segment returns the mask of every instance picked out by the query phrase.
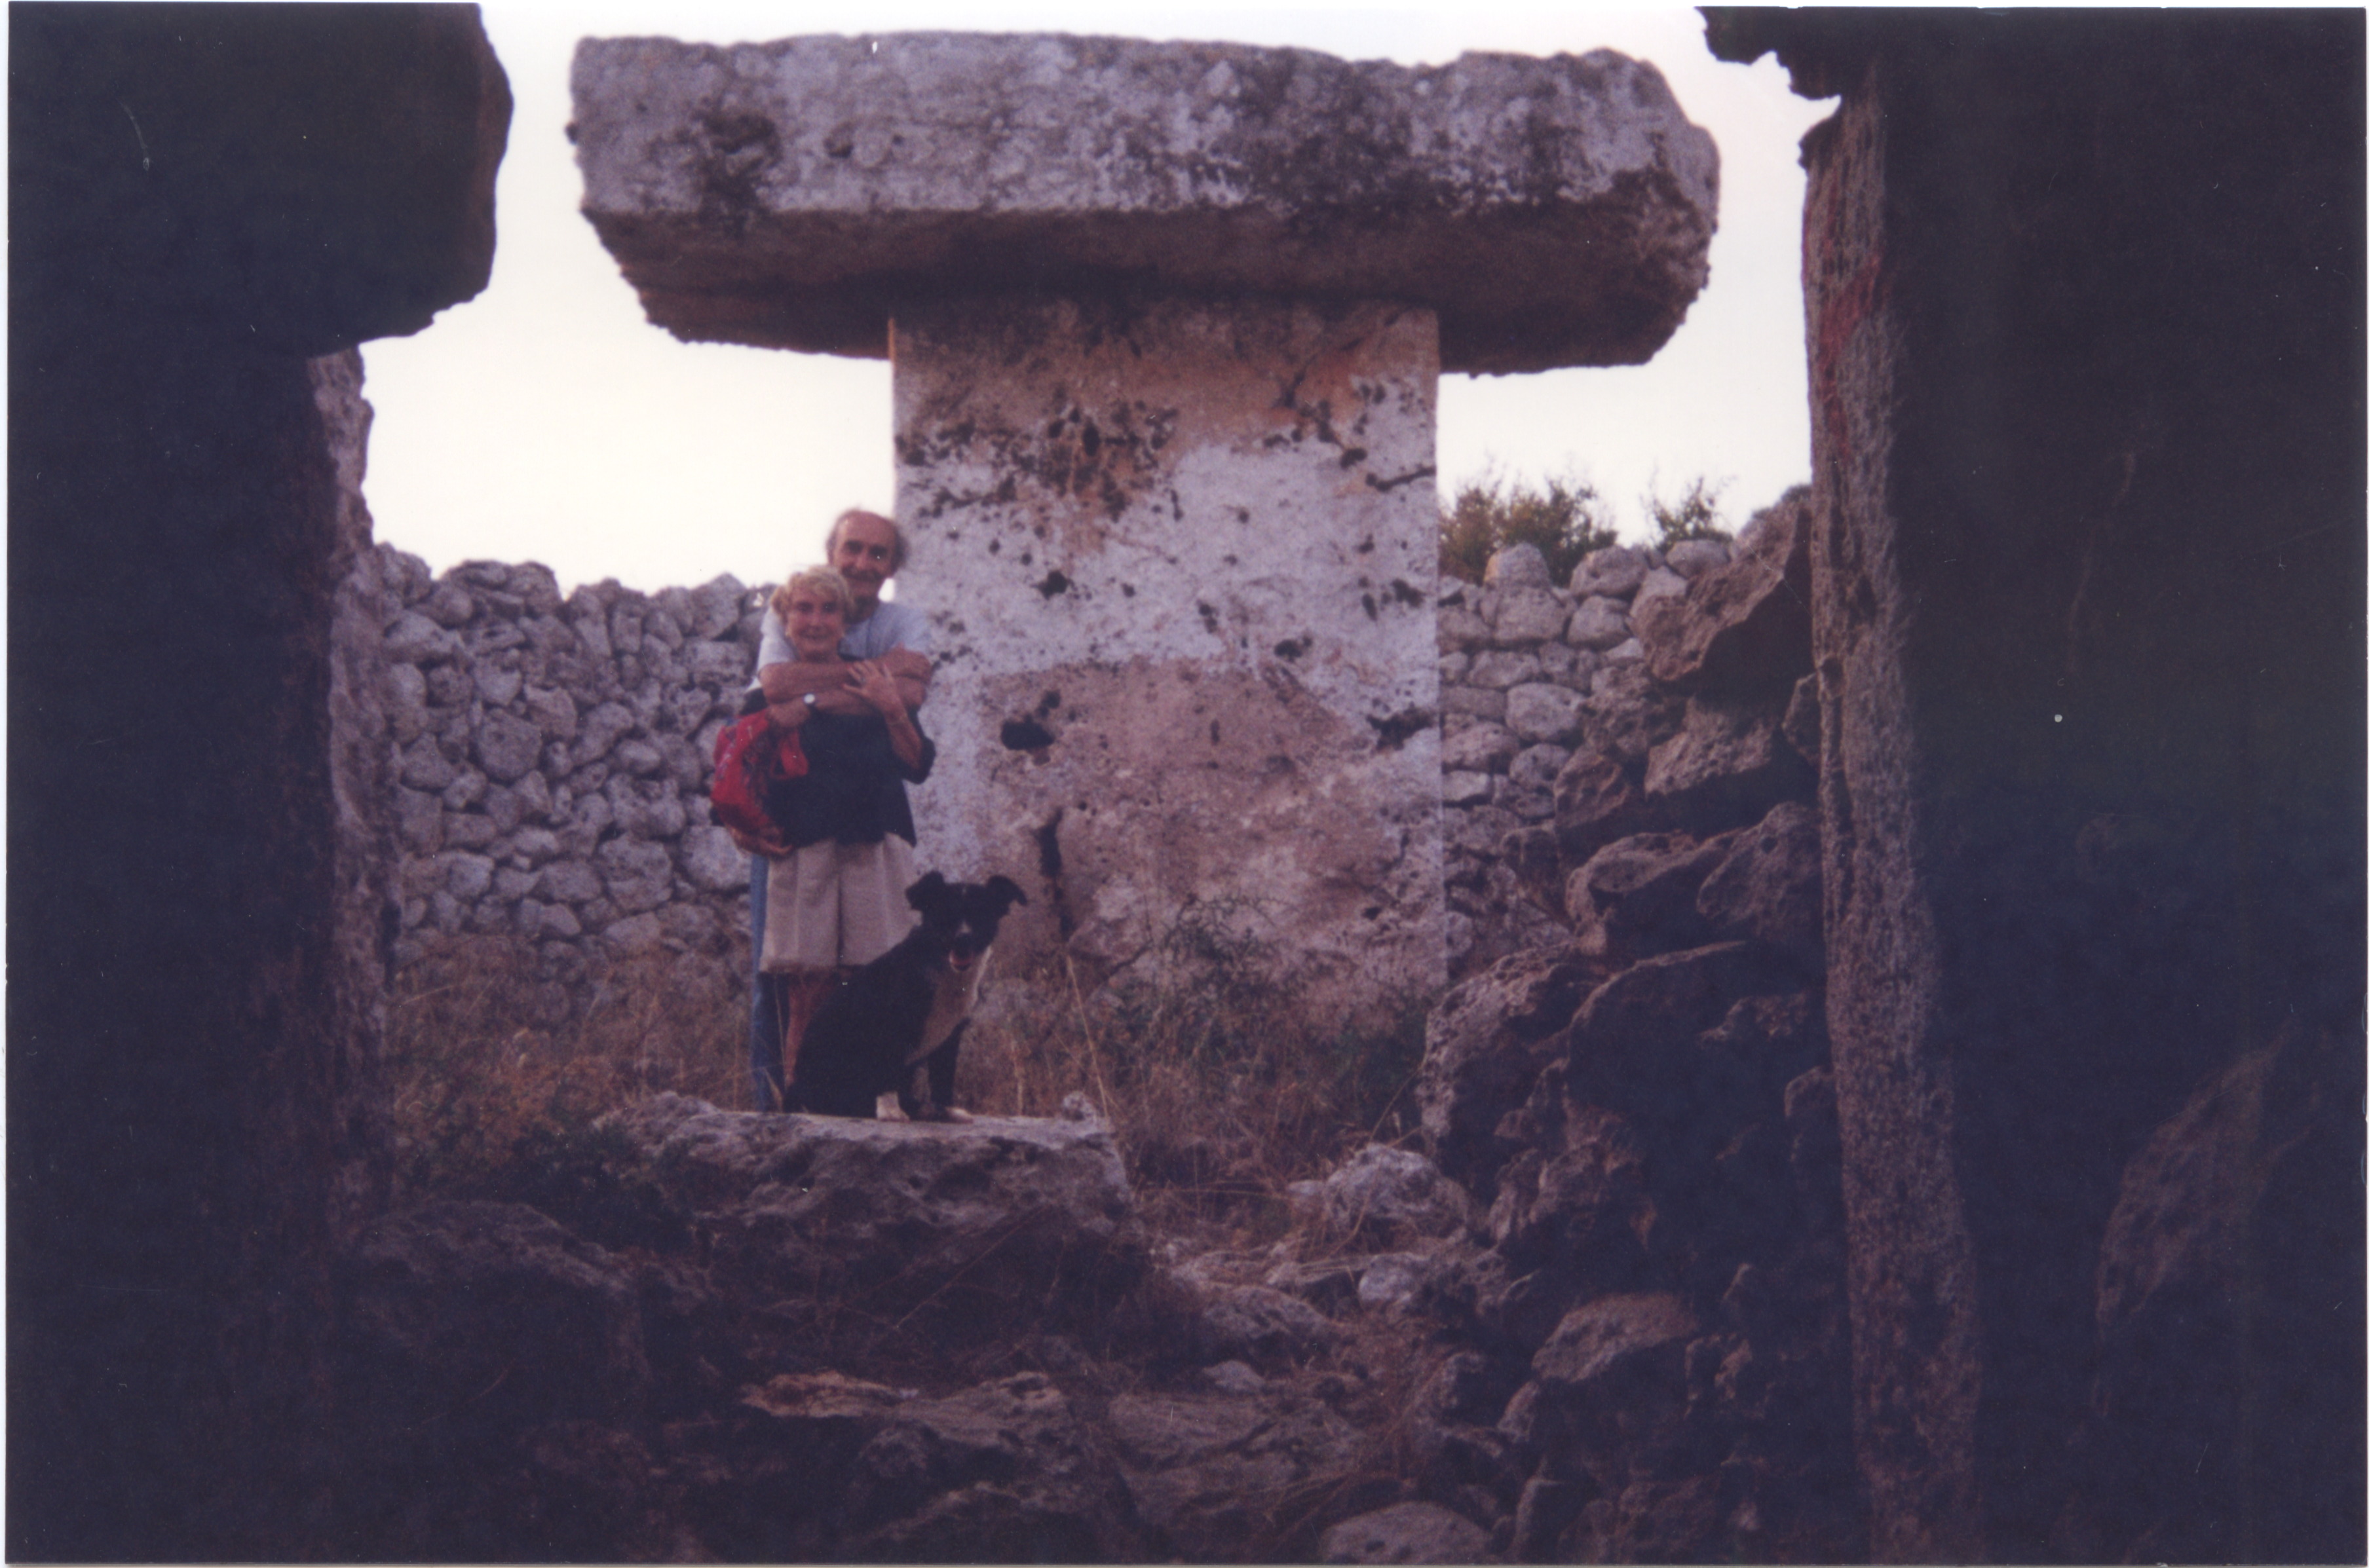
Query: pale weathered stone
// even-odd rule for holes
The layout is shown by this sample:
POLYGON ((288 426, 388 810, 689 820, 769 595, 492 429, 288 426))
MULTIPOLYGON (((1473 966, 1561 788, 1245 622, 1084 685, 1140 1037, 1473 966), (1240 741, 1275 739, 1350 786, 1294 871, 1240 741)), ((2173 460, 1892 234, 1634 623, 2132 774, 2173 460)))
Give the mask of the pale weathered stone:
POLYGON ((1475 655, 1464 678, 1471 685, 1488 689, 1505 690, 1538 679, 1543 667, 1536 651, 1491 649, 1475 655))
POLYGON ((1500 647, 1530 647, 1539 643, 1562 638, 1571 615, 1570 607, 1541 581, 1539 585, 1518 584, 1498 593, 1491 621, 1493 641, 1500 647))
POLYGON ((1195 907, 1232 910, 1288 958, 1294 995, 1337 1024, 1445 979, 1439 940, 1436 522, 1429 477, 1436 364, 1429 315, 1389 306, 1159 303, 1133 310, 1056 301, 947 304, 899 317, 896 383, 900 516, 916 553, 899 592, 940 627, 940 668, 928 711, 939 762, 914 797, 921 860, 956 875, 1002 873, 1021 882, 1031 900, 1004 924, 1012 976, 1058 942, 1127 983, 1162 983, 1175 923, 1195 907))
POLYGON ((749 856, 738 849, 723 829, 712 826, 692 827, 684 833, 681 854, 684 873, 695 887, 709 892, 730 893, 746 889, 749 883, 749 856))
POLYGON ((1521 748, 1517 739, 1505 726, 1485 722, 1473 725, 1450 738, 1441 752, 1442 766, 1447 770, 1483 773, 1503 773, 1521 748))
POLYGON ((1492 53, 1415 69, 1294 51, 1072 37, 919 34, 801 38, 723 48, 643 38, 586 40, 574 63, 575 133, 589 216, 657 321, 682 338, 880 356, 900 303, 945 290, 1096 292, 1118 284, 1181 294, 1397 300, 1437 312, 1446 369, 1498 372, 1642 361, 1665 341, 1704 281, 1716 200, 1717 155, 1709 135, 1686 120, 1656 70, 1607 52, 1542 59, 1492 53))
POLYGON ((1470 1221, 1467 1196, 1428 1159, 1413 1150, 1371 1144, 1327 1175, 1321 1185, 1320 1207, 1326 1226, 1342 1236, 1357 1236, 1368 1243, 1459 1235, 1470 1221))
POLYGON ((1515 687, 1506 693, 1506 727, 1516 738, 1527 745, 1566 743, 1579 734, 1585 701, 1580 694, 1560 685, 1539 682, 1515 687))
POLYGON ((1543 555, 1535 544, 1521 544, 1494 553, 1485 566, 1484 587, 1502 590, 1551 589, 1552 583, 1543 555))
POLYGON ((1730 552, 1728 545, 1715 539, 1686 539, 1672 544, 1665 553, 1665 563, 1668 569, 1689 581, 1728 562, 1730 552))
POLYGON ((1565 635, 1567 641, 1574 647, 1599 651, 1618 646, 1631 635, 1628 610, 1624 601, 1603 594, 1594 594, 1583 600, 1572 616, 1565 635))
POLYGON ((780 1291, 849 1293, 872 1311, 887 1305, 1050 1299, 1056 1281, 1116 1286, 1134 1280, 1146 1263, 1122 1163, 1107 1126, 1100 1121, 987 1117, 954 1126, 722 1111, 703 1102, 666 1093, 604 1118, 638 1150, 639 1169, 698 1215, 712 1270, 780 1291))
POLYGON ((1438 610, 1438 636, 1442 648, 1459 650, 1484 648, 1490 645, 1490 625, 1474 606, 1460 596, 1452 600, 1444 595, 1438 610))
POLYGON ((1625 601, 1634 594, 1644 580, 1648 568, 1646 551, 1636 546, 1613 545, 1590 553, 1574 567, 1568 588, 1575 597, 1603 596, 1625 601))
POLYGON ((1443 773, 1442 787, 1444 803, 1451 806, 1459 807, 1488 803, 1492 797, 1494 786, 1492 776, 1484 772, 1450 771, 1443 773))
POLYGON ((1324 1563, 1466 1563, 1482 1561, 1488 1548, 1488 1534, 1463 1516, 1435 1504, 1418 1502, 1402 1504, 1348 1519, 1327 1529, 1320 1540, 1318 1559, 1324 1563))

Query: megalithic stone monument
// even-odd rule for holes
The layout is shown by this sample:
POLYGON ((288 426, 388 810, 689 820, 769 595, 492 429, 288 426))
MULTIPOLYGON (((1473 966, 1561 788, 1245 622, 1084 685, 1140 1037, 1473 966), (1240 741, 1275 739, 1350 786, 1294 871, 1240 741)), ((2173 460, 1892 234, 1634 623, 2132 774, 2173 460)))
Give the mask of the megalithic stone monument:
MULTIPOLYGON (((1032 900, 1006 939, 1039 956, 1065 953, 1091 978, 1158 979, 1179 928, 1270 943, 1310 1019, 1352 1025, 1444 983, 1436 626, 1435 406, 1438 373, 1642 362, 1669 337, 1706 279, 1718 157, 1651 67, 1606 52, 1549 59, 1482 54, 1420 70, 1287 50, 1066 37, 915 34, 804 38, 725 49, 647 39, 584 41, 574 63, 575 125, 588 215, 656 322, 681 338, 892 359, 898 514, 914 553, 898 591, 936 623, 941 669, 925 715, 941 760, 917 797, 924 866, 1014 875, 1032 900)), ((784 526, 818 521, 855 498, 784 497, 784 526)))

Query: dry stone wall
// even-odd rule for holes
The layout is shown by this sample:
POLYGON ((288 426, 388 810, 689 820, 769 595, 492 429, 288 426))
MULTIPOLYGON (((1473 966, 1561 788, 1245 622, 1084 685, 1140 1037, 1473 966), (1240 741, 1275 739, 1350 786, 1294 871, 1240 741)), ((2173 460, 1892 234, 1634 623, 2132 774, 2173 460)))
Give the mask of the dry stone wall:
POLYGON ((719 956, 745 953, 747 861, 708 818, 706 789, 714 742, 750 679, 764 595, 725 575, 701 587, 642 593, 602 581, 563 596, 547 567, 471 561, 433 578, 418 558, 381 547, 390 685, 387 704, 399 843, 397 962, 410 961, 441 939, 502 934, 538 944, 554 976, 565 981, 584 974, 586 958, 658 948, 719 956))
POLYGON ((1438 632, 1448 955, 1452 975, 1471 974, 1506 954, 1563 940, 1561 886, 1525 884, 1520 853, 1507 853, 1508 836, 1553 823, 1557 780, 1590 745, 1589 737, 1634 731, 1647 701, 1645 651, 1631 625, 1632 612, 1656 599, 1685 596, 1689 580, 1729 560, 1727 544, 1700 539, 1671 547, 1613 546, 1585 557, 1564 586, 1552 583, 1541 554, 1521 545, 1494 557, 1482 585, 1444 585, 1438 632))
MULTIPOLYGON (((745 965, 746 860, 709 819, 706 795, 714 742, 750 678, 766 590, 726 575, 700 587, 645 593, 603 581, 563 596, 546 567, 470 561, 433 578, 420 559, 383 545, 377 553, 390 677, 386 708, 399 846, 397 963, 409 961, 442 940, 500 935, 534 944, 552 979, 580 990, 603 958, 654 950, 704 956, 722 984, 745 965)), ((1447 949, 1453 978, 1480 971, 1501 956, 1603 931, 1596 899, 1567 908, 1572 871, 1614 839, 1692 826, 1712 833, 1757 820, 1781 797, 1806 799, 1815 714, 1788 713, 1789 674, 1752 717, 1689 703, 1677 653, 1640 641, 1635 623, 1689 604, 1689 583, 1731 581, 1729 545, 1698 540, 1668 549, 1619 545, 1592 555, 1560 586, 1528 546, 1500 554, 1482 585, 1448 584, 1438 615, 1447 949)), ((1668 616, 1674 627, 1731 624, 1691 612, 1668 616)), ((1763 514, 1737 550, 1771 534, 1763 514)))

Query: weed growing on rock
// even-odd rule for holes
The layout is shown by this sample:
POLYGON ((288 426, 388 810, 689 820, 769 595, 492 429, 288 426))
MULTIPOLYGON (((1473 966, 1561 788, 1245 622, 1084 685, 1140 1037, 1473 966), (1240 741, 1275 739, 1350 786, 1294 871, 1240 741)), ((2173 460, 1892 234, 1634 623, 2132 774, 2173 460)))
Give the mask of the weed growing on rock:
POLYGON ((1657 492, 1642 498, 1642 504, 1655 528, 1654 545, 1664 549, 1688 540, 1707 540, 1732 544, 1734 535, 1725 525, 1718 503, 1726 483, 1698 476, 1675 499, 1665 498, 1657 492))

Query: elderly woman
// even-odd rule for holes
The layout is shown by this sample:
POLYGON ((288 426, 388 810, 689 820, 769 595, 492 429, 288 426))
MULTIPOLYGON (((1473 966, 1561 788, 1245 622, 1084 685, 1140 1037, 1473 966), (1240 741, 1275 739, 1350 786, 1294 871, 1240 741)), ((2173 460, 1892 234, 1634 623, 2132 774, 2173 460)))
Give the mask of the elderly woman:
POLYGON ((767 805, 778 836, 750 846, 766 857, 759 983, 772 988, 780 1038, 751 1039, 752 1087, 759 1108, 773 1109, 807 1020, 842 974, 884 954, 909 932, 914 919, 903 894, 916 878, 912 856, 915 830, 905 787, 927 778, 935 750, 909 711, 896 679, 881 661, 845 661, 840 648, 853 601, 847 582, 830 567, 800 570, 776 589, 771 603, 798 664, 843 666, 863 708, 853 715, 830 712, 809 692, 767 704, 774 726, 795 731, 808 762, 806 775, 778 784, 767 805))

